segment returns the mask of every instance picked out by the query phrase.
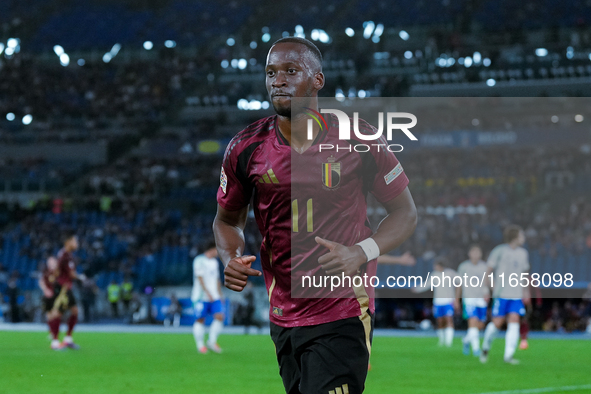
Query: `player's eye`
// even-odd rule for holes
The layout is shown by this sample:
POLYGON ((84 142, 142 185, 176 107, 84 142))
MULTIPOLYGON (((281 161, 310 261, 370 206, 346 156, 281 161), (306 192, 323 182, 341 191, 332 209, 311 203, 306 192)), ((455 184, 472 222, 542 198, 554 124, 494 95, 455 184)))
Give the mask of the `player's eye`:
POLYGON ((270 70, 268 71, 267 72, 267 76, 272 77, 274 74, 274 72, 270 70))
POLYGON ((289 68, 291 69, 288 69, 288 71, 291 75, 292 74, 296 73, 297 70, 293 68, 289 68))

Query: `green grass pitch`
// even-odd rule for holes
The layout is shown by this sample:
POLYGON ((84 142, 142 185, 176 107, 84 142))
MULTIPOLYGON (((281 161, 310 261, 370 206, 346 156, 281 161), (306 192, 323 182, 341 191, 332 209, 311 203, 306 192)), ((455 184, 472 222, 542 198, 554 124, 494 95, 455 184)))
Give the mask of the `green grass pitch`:
MULTIPOLYGON (((219 342, 225 353, 201 355, 196 352, 192 336, 187 334, 150 334, 78 333, 75 337, 82 348, 78 351, 55 352, 50 350, 46 333, 16 332, 0 332, 0 394, 55 394, 103 393, 107 394, 159 393, 213 393, 252 394, 282 393, 283 389, 274 355, 274 348, 269 336, 221 335, 219 342)), ((433 338, 376 337, 365 392, 369 394, 388 393, 479 393, 509 390, 591 385, 591 340, 530 340, 530 349, 516 352, 522 364, 517 366, 505 365, 502 361, 504 339, 495 340, 488 364, 482 365, 475 357, 462 355, 458 337, 452 349, 438 348, 433 338)), ((591 388, 575 390, 533 391, 559 393, 591 393, 591 388)))

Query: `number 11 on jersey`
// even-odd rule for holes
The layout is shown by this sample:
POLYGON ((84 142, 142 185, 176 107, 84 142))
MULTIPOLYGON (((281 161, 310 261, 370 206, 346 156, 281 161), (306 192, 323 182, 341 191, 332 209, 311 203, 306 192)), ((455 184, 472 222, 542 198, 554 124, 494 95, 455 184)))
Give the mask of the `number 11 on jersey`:
MULTIPOLYGON (((306 203, 306 226, 307 232, 313 232, 313 199, 308 199, 306 203)), ((292 228, 293 232, 299 232, 299 223, 298 219, 299 217, 298 200, 296 199, 292 201, 292 228)))

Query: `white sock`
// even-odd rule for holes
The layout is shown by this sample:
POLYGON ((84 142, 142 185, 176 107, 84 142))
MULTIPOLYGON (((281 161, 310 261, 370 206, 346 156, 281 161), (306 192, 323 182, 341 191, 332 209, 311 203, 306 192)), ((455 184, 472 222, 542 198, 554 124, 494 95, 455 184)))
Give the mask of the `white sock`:
POLYGON ((223 328, 223 322, 216 319, 215 318, 211 324, 211 325, 209 333, 209 337, 208 342, 212 345, 217 343, 217 339, 223 328))
POLYGON ((468 333, 466 337, 469 337, 469 343, 470 341, 472 347, 472 351, 475 352, 479 351, 480 347, 479 329, 476 327, 470 327, 472 328, 468 328, 468 333))
POLYGON ((472 332, 470 328, 469 327, 466 334, 462 339, 462 343, 464 344, 469 343, 471 342, 471 338, 472 332))
POLYGON ((73 343, 73 338, 70 336, 65 336, 63 341, 66 343, 73 343))
POLYGON ((441 345, 445 344, 444 343, 444 329, 437 329, 437 335, 439 340, 438 344, 441 345))
POLYGON ((445 328, 445 344, 447 347, 451 347, 453 342, 454 334, 454 327, 449 327, 445 328))
POLYGON ((489 351, 491 347, 493 339, 498 331, 496 327, 493 322, 489 322, 485 330, 484 337, 482 345, 482 349, 486 351, 489 351))
POLYGON ((198 350, 204 346, 204 342, 205 328, 204 324, 197 322, 195 322, 193 326, 193 333, 198 350))
POLYGON ((507 361, 512 359, 517 347, 518 342, 519 338, 519 331, 520 323, 508 323, 507 328, 505 340, 505 349, 504 360, 507 361))

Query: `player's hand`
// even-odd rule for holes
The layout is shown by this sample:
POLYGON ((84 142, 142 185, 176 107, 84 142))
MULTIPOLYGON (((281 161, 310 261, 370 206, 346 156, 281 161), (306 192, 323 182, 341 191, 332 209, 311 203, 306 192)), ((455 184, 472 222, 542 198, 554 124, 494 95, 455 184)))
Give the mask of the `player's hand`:
POLYGON ((50 298, 53 297, 54 293, 51 289, 44 289, 43 291, 44 295, 46 298, 50 298))
POLYGON ((360 246, 356 245, 349 247, 327 240, 323 239, 319 237, 315 237, 315 241, 319 244, 329 249, 329 253, 322 256, 318 259, 318 262, 326 272, 328 275, 335 275, 343 273, 347 276, 351 277, 357 275, 361 266, 367 262, 367 257, 360 246))
POLYGON ((414 256, 413 257, 409 250, 402 255, 400 257, 400 265, 409 266, 413 266, 416 264, 416 260, 414 256))
POLYGON ((247 283, 248 276, 260 276, 263 274, 259 271, 251 268, 252 263, 256 260, 256 256, 242 256, 231 259, 224 270, 224 286, 234 291, 240 292, 243 290, 247 283))

